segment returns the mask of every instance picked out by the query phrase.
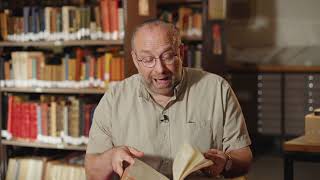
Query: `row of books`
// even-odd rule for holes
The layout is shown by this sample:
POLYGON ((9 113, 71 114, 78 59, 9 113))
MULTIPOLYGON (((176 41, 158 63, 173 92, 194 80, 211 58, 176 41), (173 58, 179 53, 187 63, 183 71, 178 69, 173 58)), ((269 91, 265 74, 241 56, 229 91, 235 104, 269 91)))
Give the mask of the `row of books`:
POLYGON ((201 37, 202 35, 202 12, 198 9, 191 8, 187 7, 181 7, 176 11, 169 11, 165 10, 161 12, 160 17, 160 19, 170 22, 175 23, 176 25, 180 30, 181 37, 182 36, 186 36, 191 37, 189 36, 201 37))
POLYGON ((87 100, 73 96, 63 97, 65 96, 57 96, 41 95, 39 100, 35 99, 30 99, 30 96, 23 96, 9 95, 8 98, 7 127, 8 134, 7 139, 19 139, 23 140, 57 144, 65 143, 69 144, 78 145, 87 143, 87 139, 91 125, 93 115, 96 104, 87 100))
POLYGON ((202 45, 200 44, 197 45, 193 44, 189 44, 184 46, 184 56, 185 54, 183 61, 183 65, 186 67, 191 67, 195 68, 202 69, 202 45))
POLYGON ((76 48, 74 52, 61 55, 52 56, 40 51, 19 51, 11 52, 10 56, 8 56, 0 61, 0 65, 1 71, 0 78, 3 79, 0 84, 3 87, 33 87, 50 88, 55 87, 62 88, 101 87, 103 88, 107 87, 110 81, 119 81, 124 79, 124 58, 108 52, 101 55, 94 55, 89 50, 85 50, 81 48, 76 48))
POLYGON ((124 21, 123 8, 119 8, 119 0, 100 0, 99 5, 97 6, 83 6, 79 7, 75 6, 67 6, 58 7, 50 6, 46 7, 38 6, 27 6, 14 10, 6 9, 2 12, 0 12, 0 25, 1 35, 3 40, 18 41, 28 41, 51 40, 55 41, 60 40, 101 39, 106 40, 115 40, 124 38, 124 21))
POLYGON ((83 164, 83 156, 78 157, 73 157, 73 159, 66 160, 64 159, 50 159, 50 157, 15 157, 9 159, 8 168, 6 175, 6 180, 54 180, 58 179, 61 180, 86 180, 86 176, 85 171, 83 164))

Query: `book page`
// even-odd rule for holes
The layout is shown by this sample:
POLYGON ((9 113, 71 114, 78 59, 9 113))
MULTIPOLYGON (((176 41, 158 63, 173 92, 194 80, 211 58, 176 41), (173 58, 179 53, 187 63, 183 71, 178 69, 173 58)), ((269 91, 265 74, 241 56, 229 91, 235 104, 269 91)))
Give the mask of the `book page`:
POLYGON ((213 162, 209 160, 205 159, 205 158, 200 151, 196 149, 189 144, 184 144, 181 148, 179 152, 177 154, 174 160, 173 167, 173 179, 176 180, 184 179, 187 175, 204 167, 207 167, 213 164, 213 162))
POLYGON ((122 180, 154 180, 169 180, 169 179, 160 173, 158 172, 150 166, 138 159, 135 159, 135 163, 126 168, 121 179, 122 180))
POLYGON ((189 144, 184 144, 181 148, 176 155, 176 156, 173 163, 173 179, 175 180, 179 180, 192 158, 194 153, 194 151, 193 147, 189 144))
MULTIPOLYGON (((190 164, 183 174, 184 175, 181 175, 180 179, 184 179, 185 178, 190 174, 194 172, 203 168, 208 167, 214 164, 213 163, 212 161, 207 159, 202 159, 204 160, 197 162, 199 163, 194 163, 190 164)), ((193 162, 193 160, 190 161, 193 162)))

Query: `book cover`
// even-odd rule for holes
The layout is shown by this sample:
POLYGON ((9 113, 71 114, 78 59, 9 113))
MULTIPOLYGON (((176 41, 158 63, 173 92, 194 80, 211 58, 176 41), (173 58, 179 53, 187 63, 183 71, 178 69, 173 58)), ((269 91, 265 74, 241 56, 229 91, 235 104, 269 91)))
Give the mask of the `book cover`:
POLYGON ((101 22, 102 26, 102 30, 105 35, 105 39, 110 39, 111 28, 110 25, 111 27, 110 18, 110 13, 109 9, 110 4, 110 0, 101 0, 100 3, 100 9, 102 24, 101 22))

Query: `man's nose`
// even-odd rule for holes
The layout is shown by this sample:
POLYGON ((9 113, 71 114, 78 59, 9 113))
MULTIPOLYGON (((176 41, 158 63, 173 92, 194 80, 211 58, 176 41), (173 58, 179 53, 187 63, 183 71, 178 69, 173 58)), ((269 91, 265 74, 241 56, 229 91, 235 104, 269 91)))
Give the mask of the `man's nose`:
POLYGON ((167 68, 166 67, 165 63, 158 58, 156 58, 156 62, 154 63, 156 63, 154 69, 156 72, 160 73, 165 72, 163 71, 167 68))

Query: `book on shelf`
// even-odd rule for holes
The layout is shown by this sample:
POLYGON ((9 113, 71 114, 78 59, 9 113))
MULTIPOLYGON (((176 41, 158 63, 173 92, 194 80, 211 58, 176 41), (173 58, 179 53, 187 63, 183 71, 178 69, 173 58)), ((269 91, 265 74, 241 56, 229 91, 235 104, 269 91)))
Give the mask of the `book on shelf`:
POLYGON ((208 3, 208 9, 210 9, 210 11, 208 13, 208 19, 211 20, 217 20, 226 19, 227 9, 227 0, 209 0, 208 3))
POLYGON ((99 3, 92 6, 85 5, 79 6, 73 6, 66 4, 62 6, 48 6, 40 5, 27 5, 23 7, 19 7, 16 11, 9 9, 0 10, 0 27, 2 39, 13 41, 34 41, 45 40, 49 41, 66 40, 95 39, 112 40, 124 39, 124 21, 123 8, 119 6, 119 0, 101 0, 99 3), (21 14, 17 13, 21 9, 22 13, 21 14))
POLYGON ((2 61, 0 66, 3 77, 0 83, 1 87, 11 87, 56 88, 88 88, 95 87, 106 88, 110 82, 116 81, 120 81, 124 79, 124 59, 122 56, 108 52, 100 54, 96 54, 88 50, 80 48, 76 48, 74 51, 61 55, 52 55, 39 51, 15 51, 11 52, 11 59, 2 61))
POLYGON ((6 174, 6 180, 10 180, 14 179, 19 180, 30 180, 28 179, 37 180, 46 180, 63 179, 67 179, 74 180, 72 179, 82 180, 86 179, 85 171, 83 163, 84 159, 83 155, 74 154, 74 155, 59 158, 43 156, 35 157, 15 157, 9 158, 8 167, 6 174))
POLYGON ((2 12, 0 12, 0 40, 7 40, 8 34, 8 30, 9 32, 8 28, 9 10, 5 10, 2 12))
POLYGON ((122 32, 120 33, 118 20, 119 22, 119 17, 124 17, 118 13, 123 13, 122 8, 119 12, 118 4, 117 0, 100 0, 100 8, 102 23, 102 29, 104 33, 104 39, 116 39, 120 34, 122 35, 123 34, 122 32))
POLYGON ((43 168, 44 170, 44 164, 45 160, 42 158, 30 158, 24 157, 26 158, 19 157, 21 158, 10 158, 8 163, 8 167, 6 175, 6 180, 10 180, 14 179, 21 180, 28 179, 32 179, 36 180, 36 179, 40 180, 42 176, 43 168))
POLYGON ((183 61, 183 66, 187 67, 191 67, 199 69, 202 69, 202 45, 200 44, 195 45, 193 44, 185 44, 184 47, 184 56, 185 54, 183 61))
POLYGON ((221 26, 218 24, 214 24, 212 27, 212 35, 213 47, 213 51, 212 49, 213 54, 218 55, 222 55, 223 52, 222 45, 223 47, 222 43, 221 26))
POLYGON ((165 21, 171 22, 175 24, 179 29, 180 31, 180 35, 183 37, 197 37, 201 38, 202 34, 202 13, 200 8, 188 7, 180 7, 175 10, 162 10, 159 18, 165 21))
MULTIPOLYGON (((212 161, 205 158, 201 152, 196 148, 188 144, 184 144, 180 149, 176 156, 174 160, 172 169, 173 175, 173 180, 182 180, 192 173, 197 171, 203 168, 213 165, 212 161)), ((136 158, 134 164, 133 164, 126 168, 120 180, 136 180, 151 179, 164 180, 168 180, 170 179, 158 172, 150 166, 143 162, 136 158)))
POLYGON ((63 143, 71 144, 75 145, 86 144, 88 139, 90 126, 91 126, 94 110, 96 105, 93 101, 82 98, 77 98, 74 96, 67 96, 69 97, 60 96, 40 95, 40 99, 31 99, 30 96, 24 95, 12 95, 8 94, 8 110, 6 130, 11 135, 6 137, 8 139, 15 139, 34 142, 32 141, 56 144, 63 143))

